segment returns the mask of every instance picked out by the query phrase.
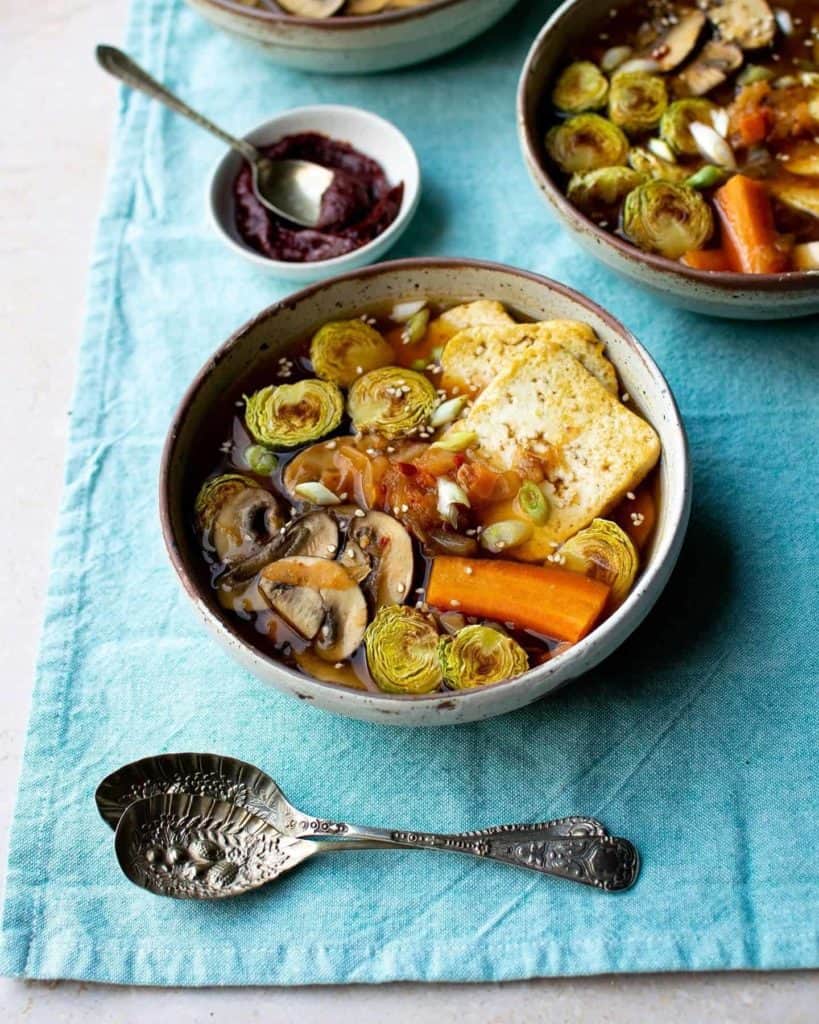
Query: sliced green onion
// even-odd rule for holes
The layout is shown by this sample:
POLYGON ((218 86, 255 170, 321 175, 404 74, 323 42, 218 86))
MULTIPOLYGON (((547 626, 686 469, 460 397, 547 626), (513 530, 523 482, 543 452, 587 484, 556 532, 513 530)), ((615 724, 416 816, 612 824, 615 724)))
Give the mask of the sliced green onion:
POLYGON ((405 324, 402 330, 401 335, 402 342, 407 345, 416 344, 424 338, 430 318, 430 313, 428 308, 423 308, 408 319, 405 324))
POLYGON ((499 553, 509 548, 517 547, 530 539, 533 533, 532 525, 519 520, 505 520, 493 524, 482 531, 480 537, 480 546, 493 553, 499 553))
POLYGON ((685 184, 690 187, 697 189, 707 189, 719 184, 726 179, 727 175, 724 169, 710 164, 702 167, 685 180, 685 184))
POLYGON ((466 398, 462 396, 458 396, 443 402, 434 409, 430 417, 429 422, 432 427, 440 427, 452 422, 460 415, 466 403, 466 398))
POLYGON ((278 464, 277 456, 263 445, 251 445, 244 451, 244 459, 250 469, 255 473, 261 475, 270 475, 276 468, 278 464))
POLYGON ((324 485, 317 481, 312 481, 299 484, 294 488, 294 493, 298 496, 314 504, 326 506, 340 504, 340 499, 324 485))
POLYGON ((477 440, 477 434, 473 431, 452 431, 439 440, 433 443, 431 447, 439 448, 451 452, 460 452, 464 451, 475 444, 477 440))
POLYGON ((551 510, 548 500, 541 489, 533 481, 526 481, 522 485, 517 495, 515 503, 520 512, 537 525, 542 525, 548 520, 551 510))

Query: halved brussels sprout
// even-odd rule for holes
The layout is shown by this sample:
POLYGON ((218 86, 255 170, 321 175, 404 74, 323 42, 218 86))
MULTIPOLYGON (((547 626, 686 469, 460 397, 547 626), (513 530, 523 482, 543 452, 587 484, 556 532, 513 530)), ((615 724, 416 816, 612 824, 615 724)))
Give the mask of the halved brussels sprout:
POLYGON ((570 64, 560 75, 552 92, 552 103, 562 112, 575 114, 604 107, 606 100, 609 86, 606 78, 594 63, 588 61, 581 61, 570 64))
POLYGON ((619 127, 600 115, 588 113, 578 115, 559 125, 553 126, 547 134, 545 142, 548 155, 565 173, 572 174, 585 172, 599 168, 625 164, 629 147, 628 140, 619 127))
POLYGON ((294 383, 263 388, 246 399, 245 422, 250 433, 259 443, 276 448, 288 448, 319 439, 339 426, 344 410, 343 395, 336 384, 315 379, 307 379, 294 383))
POLYGON ((379 689, 389 693, 420 694, 435 691, 442 683, 442 674, 438 651, 439 636, 434 621, 416 609, 405 606, 388 606, 380 609, 367 629, 364 639, 368 668, 379 689))
POLYGON ((717 107, 708 100, 695 98, 678 99, 670 104, 663 114, 660 123, 660 134, 674 152, 687 155, 698 155, 699 148, 690 130, 690 124, 697 122, 711 126, 712 116, 717 107))
POLYGON ((617 607, 628 596, 637 573, 639 562, 637 552, 629 536, 614 522, 602 519, 594 519, 591 524, 564 543, 559 550, 565 567, 605 583, 611 587, 610 604, 617 607))
POLYGON ((702 248, 713 233, 713 215, 710 207, 698 191, 688 186, 659 181, 650 181, 639 186, 626 197, 623 210, 623 231, 632 242, 643 250, 656 253, 671 259, 679 259, 687 252, 702 248))
POLYGON ((356 379, 364 373, 389 365, 393 360, 392 348, 376 329, 360 319, 327 323, 313 336, 310 348, 310 358, 317 376, 345 388, 350 387, 356 379))
POLYGON ((462 629, 453 637, 443 637, 439 642, 439 652, 445 684, 454 689, 467 689, 505 681, 525 672, 529 668, 528 656, 516 641, 495 629, 484 625, 470 625, 462 629))
POLYGON ((426 424, 437 402, 437 396, 434 386, 427 378, 412 370, 391 366, 372 371, 357 379, 350 390, 348 398, 348 410, 357 431, 362 432, 371 431, 390 439, 414 433, 426 424))
POLYGON ((228 473, 211 478, 202 485, 195 500, 194 510, 197 526, 200 531, 208 531, 212 528, 217 516, 227 502, 247 488, 255 488, 257 485, 255 481, 240 474, 228 473))
POLYGON ((602 213, 617 207, 627 194, 639 185, 644 179, 642 174, 628 167, 622 166, 611 166, 573 175, 567 189, 567 197, 577 208, 587 213, 602 213))
POLYGON ((640 71, 618 72, 613 78, 610 86, 608 104, 608 114, 612 121, 626 132, 638 133, 650 130, 657 125, 666 109, 668 100, 665 82, 661 77, 640 71))
POLYGON ((628 160, 630 167, 644 177, 662 181, 677 182, 685 181, 691 173, 691 168, 671 163, 659 157, 647 149, 640 147, 633 147, 629 153, 628 160))

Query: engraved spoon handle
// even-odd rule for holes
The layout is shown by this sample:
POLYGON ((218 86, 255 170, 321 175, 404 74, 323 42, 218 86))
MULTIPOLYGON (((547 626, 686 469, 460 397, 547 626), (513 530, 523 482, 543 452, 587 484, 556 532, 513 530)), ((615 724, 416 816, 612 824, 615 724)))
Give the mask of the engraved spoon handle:
POLYGON ((257 149, 250 143, 228 133, 202 114, 195 110, 152 77, 126 54, 117 48, 106 45, 99 45, 96 49, 96 59, 103 69, 129 86, 157 100, 175 112, 184 116, 239 152, 252 164, 258 163, 261 157, 257 149))
POLYGON ((606 834, 551 835, 541 830, 518 830, 513 826, 509 832, 498 830, 450 835, 410 832, 384 832, 384 838, 368 842, 357 840, 327 840, 316 844, 322 853, 344 850, 358 850, 368 847, 386 849, 405 848, 435 850, 465 854, 485 860, 493 860, 608 891, 622 891, 634 885, 639 869, 639 860, 636 849, 628 840, 606 834))

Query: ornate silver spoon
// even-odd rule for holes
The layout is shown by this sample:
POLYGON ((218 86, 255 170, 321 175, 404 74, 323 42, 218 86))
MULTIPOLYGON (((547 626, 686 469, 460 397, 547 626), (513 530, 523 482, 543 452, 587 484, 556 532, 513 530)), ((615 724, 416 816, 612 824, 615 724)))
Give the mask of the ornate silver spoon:
MULTIPOLYGON (((308 840, 285 834, 244 807, 211 798, 178 793, 154 796, 131 803, 119 821, 115 835, 115 851, 121 869, 132 882, 158 895, 187 899, 212 899, 238 895, 268 883, 315 854, 363 849, 363 843, 343 840, 308 840)), ((636 849, 626 840, 607 835, 551 836, 541 833, 527 840, 520 834, 489 830, 455 837, 406 832, 407 840, 382 845, 399 848, 410 846, 461 853, 520 867, 613 892, 630 888, 639 870, 636 849)))
POLYGON ((261 203, 275 214, 302 226, 315 227, 320 224, 322 199, 334 176, 332 171, 311 161, 291 159, 273 161, 263 156, 256 147, 246 140, 232 136, 176 96, 152 77, 123 52, 112 46, 100 45, 96 49, 96 58, 102 68, 132 88, 139 90, 202 127, 236 150, 247 160, 251 167, 254 192, 261 203))
MULTIPOLYGON (((225 801, 246 809, 272 826, 282 834, 300 838, 321 836, 338 837, 372 846, 399 842, 403 846, 430 844, 425 840, 411 841, 417 833, 356 825, 313 817, 294 807, 274 780, 255 766, 235 758, 207 753, 166 753, 127 764, 106 777, 97 788, 95 799, 100 815, 114 830, 127 808, 135 801, 156 795, 184 793, 225 801)), ((573 816, 540 823, 498 826, 481 832, 481 836, 519 836, 522 841, 533 841, 542 836, 567 837, 600 837, 608 835, 605 827, 593 818, 573 816)), ((477 832, 437 837, 452 842, 473 837, 477 832)))

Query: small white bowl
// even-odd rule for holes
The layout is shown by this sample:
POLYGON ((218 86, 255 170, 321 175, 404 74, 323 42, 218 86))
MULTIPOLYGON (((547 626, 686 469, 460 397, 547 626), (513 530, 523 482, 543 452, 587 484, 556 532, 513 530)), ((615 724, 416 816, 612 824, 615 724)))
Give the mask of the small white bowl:
POLYGON ((318 105, 292 109, 264 123, 244 137, 256 146, 269 145, 288 135, 306 132, 317 132, 339 141, 346 142, 381 164, 390 184, 404 183, 404 196, 397 216, 387 229, 370 242, 346 254, 321 261, 297 262, 272 260, 252 248, 243 240, 236 227, 233 185, 242 163, 242 156, 230 149, 217 165, 208 189, 207 204, 213 224, 222 238, 235 251, 279 279, 308 283, 375 262, 399 239, 408 225, 418 205, 421 190, 420 169, 416 155, 408 139, 393 124, 374 114, 359 108, 339 105, 318 105))

